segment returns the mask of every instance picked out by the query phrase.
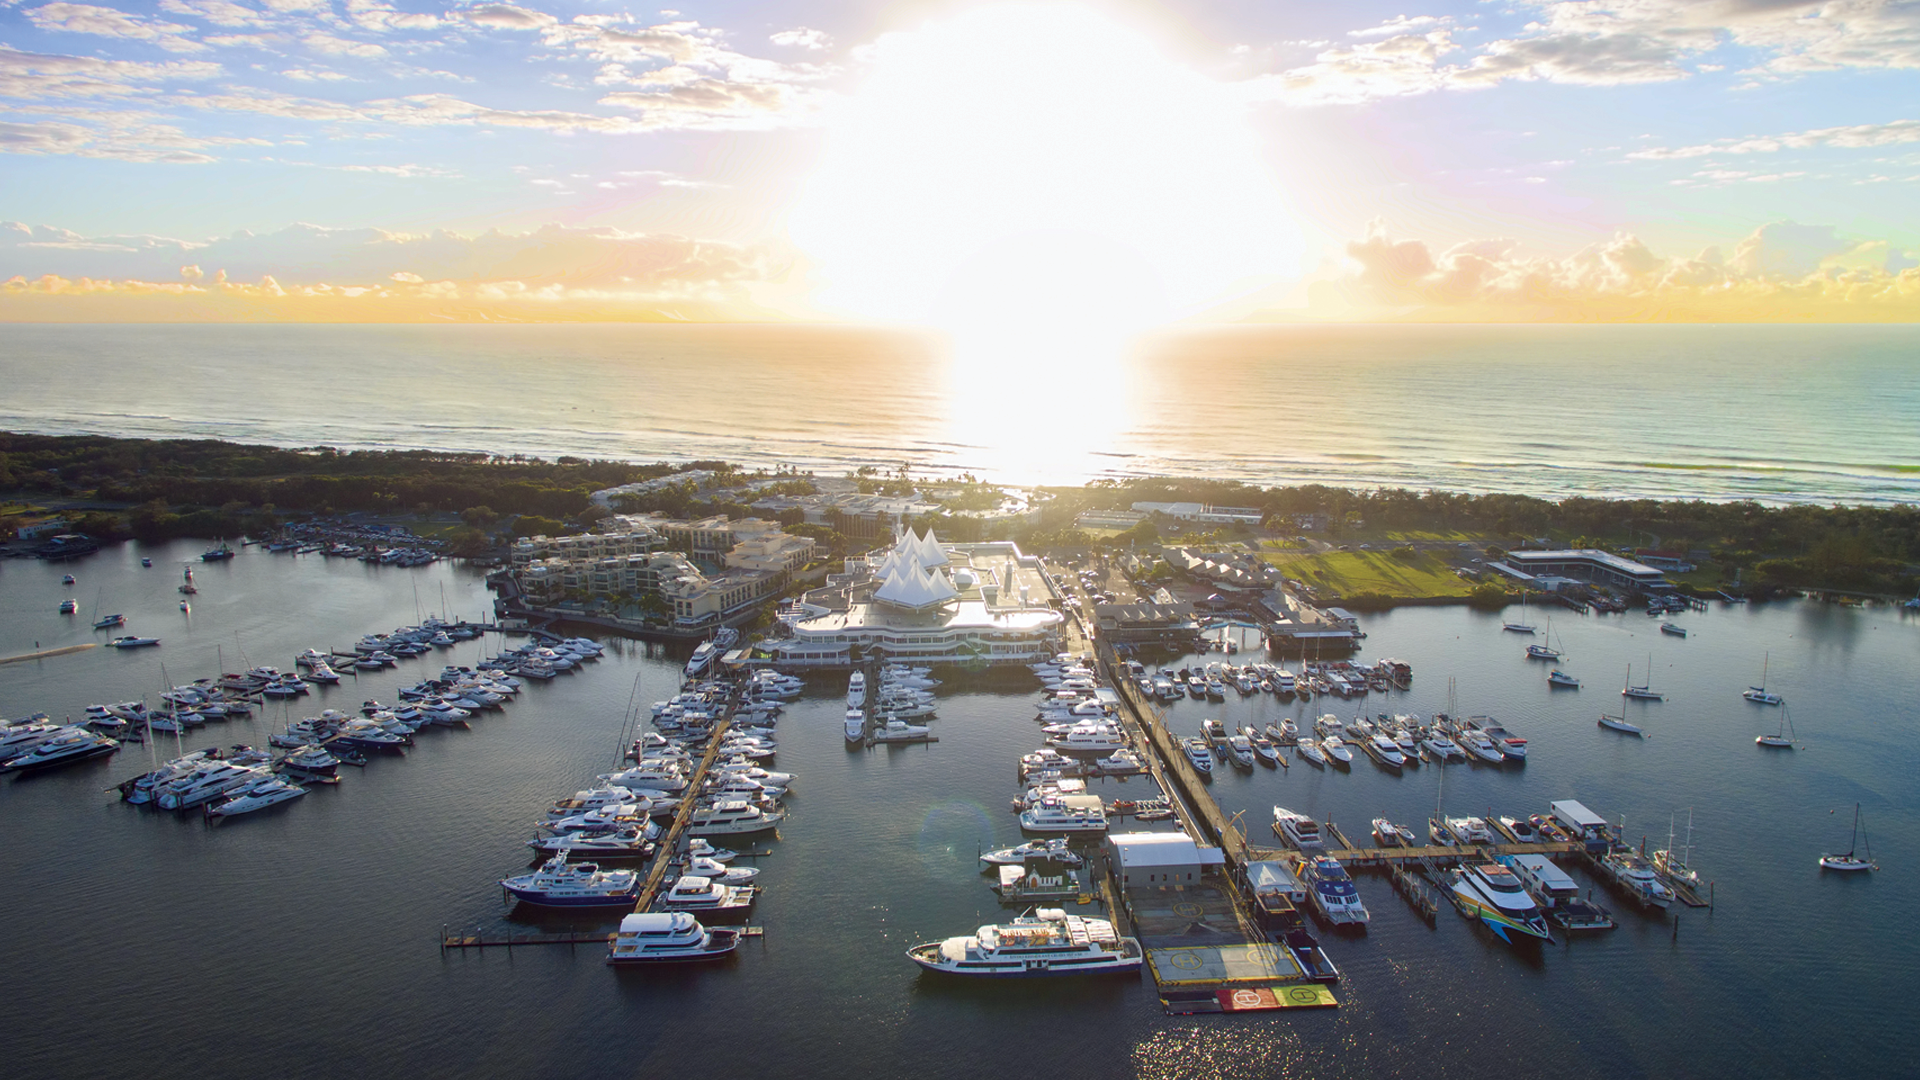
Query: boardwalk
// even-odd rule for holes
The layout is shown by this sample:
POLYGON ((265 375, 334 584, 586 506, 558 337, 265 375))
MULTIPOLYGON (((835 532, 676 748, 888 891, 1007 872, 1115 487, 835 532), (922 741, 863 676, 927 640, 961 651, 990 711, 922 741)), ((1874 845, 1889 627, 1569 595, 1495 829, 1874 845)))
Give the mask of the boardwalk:
POLYGON ((672 857, 699 801, 697 796, 709 770, 718 756, 727 730, 731 724, 736 702, 730 698, 723 718, 715 725, 706 750, 687 784, 686 793, 669 827, 661 839, 634 909, 637 914, 649 911, 672 861, 672 857))

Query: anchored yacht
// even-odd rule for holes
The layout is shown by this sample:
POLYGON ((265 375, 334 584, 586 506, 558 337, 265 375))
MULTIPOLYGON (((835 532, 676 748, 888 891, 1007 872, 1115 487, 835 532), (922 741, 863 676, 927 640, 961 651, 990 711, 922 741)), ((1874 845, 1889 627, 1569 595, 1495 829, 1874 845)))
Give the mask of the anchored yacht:
POLYGON ((920 944, 906 951, 909 958, 927 970, 959 975, 994 977, 1026 977, 1137 972, 1142 966, 1145 954, 1136 938, 1118 936, 1111 921, 1067 915, 1063 909, 1043 908, 1005 924, 980 926, 975 934, 920 944))

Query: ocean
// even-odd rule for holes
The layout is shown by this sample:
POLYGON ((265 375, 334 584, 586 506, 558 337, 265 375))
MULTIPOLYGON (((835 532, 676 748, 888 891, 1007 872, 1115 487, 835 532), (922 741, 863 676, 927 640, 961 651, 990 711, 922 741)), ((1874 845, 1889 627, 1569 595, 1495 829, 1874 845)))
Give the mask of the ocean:
MULTIPOLYGON (((583 672, 538 685, 467 731, 426 730, 404 757, 382 758, 290 804, 221 824, 123 805, 110 786, 150 767, 146 748, 47 774, 0 779, 0 907, 5 909, 9 1074, 175 1077, 389 1075, 438 1077, 779 1072, 787 1076, 1306 1077, 1481 1078, 1491 1069, 1564 1078, 1902 1076, 1920 1051, 1910 1013, 1920 949, 1906 925, 1920 853, 1920 794, 1912 780, 1914 662, 1920 619, 1899 609, 1786 601, 1683 614, 1687 639, 1660 634, 1647 616, 1553 614, 1550 632, 1584 687, 1553 692, 1497 615, 1419 607, 1367 617, 1364 657, 1396 656, 1414 667, 1412 690, 1352 702, 1180 701, 1167 714, 1175 732, 1323 713, 1459 711, 1494 715, 1532 744, 1521 768, 1435 767, 1220 771, 1211 792, 1260 842, 1276 804, 1334 820, 1356 837, 1376 815, 1418 823, 1443 799, 1448 814, 1543 812, 1551 799, 1576 797, 1654 848, 1693 819, 1693 862, 1713 884, 1714 909, 1645 917, 1580 868, 1572 874, 1621 920, 1617 930, 1545 947, 1511 947, 1446 909, 1429 928, 1378 875, 1357 879, 1374 921, 1364 937, 1320 932, 1343 976, 1336 1011, 1185 1018, 1164 1015, 1146 978, 979 986, 919 973, 903 950, 1006 917, 975 867, 977 852, 1017 841, 1015 761, 1040 743, 1029 675, 943 673, 934 744, 849 751, 839 730, 845 675, 820 673, 780 720, 778 769, 798 775, 779 838, 753 844, 766 888, 753 921, 767 931, 731 961, 705 970, 614 972, 592 944, 441 953, 443 928, 504 932, 611 925, 531 920, 504 905, 495 881, 528 865, 526 842, 546 807, 614 767, 630 712, 674 692, 684 652, 620 640, 583 672), (1820 873, 1817 856, 1844 847, 1857 801, 1882 871, 1854 878, 1820 873), (1755 747, 1781 714, 1739 697, 1764 664, 1801 741, 1791 752, 1755 747), (1598 728, 1631 668, 1668 700, 1626 706, 1645 741, 1598 728)), ((255 663, 291 668, 294 653, 437 615, 478 617, 490 602, 478 574, 453 564, 404 569, 246 549, 228 563, 199 564, 200 543, 113 547, 74 564, 0 563, 0 656, 106 639, 89 627, 93 610, 126 612, 129 632, 161 637, 157 650, 87 650, 0 668, 0 715, 67 714, 255 663), (182 564, 197 572, 191 613, 177 609, 182 564), (79 600, 79 616, 55 614, 63 597, 79 600)), ((197 732, 179 746, 258 744, 289 719, 380 698, 448 663, 471 664, 504 644, 491 636, 197 732)), ((1102 795, 1132 797, 1141 783, 1106 781, 1102 795)))
POLYGON ((1022 484, 1078 484, 1101 476, 1180 475, 1281 483, 1643 498, 1880 504, 1920 500, 1920 328, 1908 326, 1527 326, 1217 327, 1156 334, 1118 353, 1023 357, 959 354, 943 339, 914 331, 831 326, 702 325, 377 326, 11 326, 0 354, 0 430, 220 438, 288 446, 427 448, 644 461, 714 459, 835 472, 870 463, 1022 484))

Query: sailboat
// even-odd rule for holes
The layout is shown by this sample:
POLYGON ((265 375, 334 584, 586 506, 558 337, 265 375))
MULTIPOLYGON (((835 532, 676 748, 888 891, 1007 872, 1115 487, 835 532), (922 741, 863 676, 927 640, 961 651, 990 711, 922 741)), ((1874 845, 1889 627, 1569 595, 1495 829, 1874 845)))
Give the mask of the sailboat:
POLYGON ((1644 731, 1639 727, 1629 722, 1623 716, 1616 716, 1603 712, 1598 719, 1599 725, 1607 728, 1625 733, 1644 737, 1644 731))
MULTIPOLYGON (((1664 695, 1651 691, 1650 686, 1650 673, 1648 683, 1636 686, 1631 683, 1631 668, 1629 663, 1626 683, 1621 694, 1626 697, 1645 700, 1664 700, 1664 695)), ((1651 669, 1651 659, 1649 655, 1649 674, 1651 669)))
POLYGON ((1778 732, 1775 736, 1762 735, 1755 737, 1756 744, 1763 747, 1782 748, 1790 749, 1794 748, 1793 738, 1788 710, 1783 706, 1781 713, 1781 724, 1778 732))
POLYGON ((1871 857, 1870 844, 1866 844, 1864 856, 1855 854, 1865 842, 1861 821, 1860 804, 1856 803, 1852 842, 1847 852, 1840 854, 1823 854, 1819 860, 1821 869, 1848 872, 1874 870, 1880 869, 1871 857))
POLYGON ((1693 825, 1693 810, 1689 808, 1689 823, 1684 851, 1675 850, 1674 841, 1674 817, 1670 815, 1669 843, 1666 849, 1653 851, 1652 860, 1657 868, 1669 878, 1692 887, 1700 885, 1700 875, 1690 866, 1691 842, 1691 833, 1693 825))
POLYGON ((1526 656, 1530 659, 1558 660, 1562 658, 1562 652, 1552 646, 1551 616, 1548 617, 1546 635, 1548 644, 1529 644, 1526 648, 1526 656))
POLYGON ((1761 683, 1750 687, 1742 693, 1744 699, 1757 703, 1771 705, 1782 705, 1785 701, 1780 695, 1768 692, 1765 688, 1770 657, 1770 652, 1763 661, 1763 675, 1761 683))
MULTIPOLYGON (((1503 622, 1503 630, 1532 635, 1537 631, 1533 625, 1523 622, 1503 622)), ((1521 618, 1524 619, 1526 614, 1526 592, 1523 588, 1522 597, 1522 609, 1521 618)))
POLYGON ((1440 846, 1454 846, 1457 840, 1447 825, 1443 813, 1445 756, 1440 758, 1439 782, 1437 786, 1435 814, 1429 818, 1429 839, 1432 844, 1440 846))

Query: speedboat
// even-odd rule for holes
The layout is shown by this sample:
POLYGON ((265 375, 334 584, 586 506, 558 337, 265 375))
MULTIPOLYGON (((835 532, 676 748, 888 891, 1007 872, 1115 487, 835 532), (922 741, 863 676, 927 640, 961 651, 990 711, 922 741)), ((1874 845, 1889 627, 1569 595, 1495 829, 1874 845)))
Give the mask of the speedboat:
POLYGON ((1296 750, 1302 759, 1318 766, 1324 766, 1328 764, 1328 759, 1319 742, 1311 737, 1302 737, 1296 741, 1296 750))
POLYGON ((1144 962, 1144 953, 1136 938, 1118 936, 1111 921, 1067 915, 1063 909, 1042 908, 1005 924, 980 926, 974 934, 915 945, 906 955, 926 970, 958 975, 994 977, 1027 977, 1138 972, 1144 962))
POLYGON ((128 635, 112 639, 106 644, 110 647, 124 649, 160 645, 160 639, 132 636, 128 635))
POLYGON ((1660 629, 1663 633, 1684 638, 1688 635, 1687 629, 1677 624, 1670 622, 1661 622, 1660 629))
POLYGON ((1319 746, 1331 763, 1344 766, 1350 765, 1353 760, 1353 753, 1338 735, 1327 735, 1321 741, 1319 746))
POLYGON ((1545 916, 1511 869, 1495 863, 1469 865, 1456 871, 1452 891, 1455 904, 1465 914, 1478 918, 1504 941, 1511 941, 1509 934, 1514 932, 1551 942, 1552 938, 1545 916))
POLYGON ((686 912, 628 914, 624 917, 609 946, 606 963, 614 966, 705 961, 716 960, 731 954, 737 946, 741 934, 736 928, 705 928, 694 915, 686 912))
POLYGON ((107 629, 124 625, 127 617, 123 614, 112 614, 97 619, 93 625, 94 629, 107 629))
POLYGON ((59 606, 59 613, 64 614, 76 614, 78 609, 77 600, 69 598, 61 602, 59 606))
POLYGON ((1296 848, 1304 852, 1323 850, 1325 846, 1318 822, 1308 815, 1298 813, 1277 805, 1272 810, 1276 831, 1296 848))
POLYGON ((1329 922, 1339 925, 1354 925, 1364 929, 1371 917, 1359 897, 1353 882, 1339 862, 1330 856, 1320 855, 1302 861, 1300 865, 1302 879, 1309 888, 1309 897, 1329 922))
POLYGON ((561 908, 631 907, 636 901, 642 882, 635 870, 603 871, 594 863, 568 864, 568 851, 564 850, 547 860, 537 871, 499 881, 500 886, 519 901, 535 906, 561 908))
POLYGON ((982 863, 990 865, 1021 865, 1033 861, 1044 861, 1070 866, 1078 866, 1082 861, 1081 856, 1071 850, 1067 840, 1063 838, 1030 841, 1019 845, 982 854, 979 859, 982 863))
POLYGON ((1541 837, 1529 820, 1508 816, 1501 816, 1496 819, 1497 826, 1516 842, 1528 844, 1541 842, 1541 837))

